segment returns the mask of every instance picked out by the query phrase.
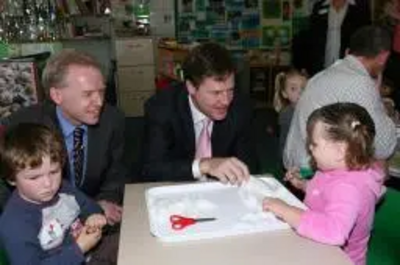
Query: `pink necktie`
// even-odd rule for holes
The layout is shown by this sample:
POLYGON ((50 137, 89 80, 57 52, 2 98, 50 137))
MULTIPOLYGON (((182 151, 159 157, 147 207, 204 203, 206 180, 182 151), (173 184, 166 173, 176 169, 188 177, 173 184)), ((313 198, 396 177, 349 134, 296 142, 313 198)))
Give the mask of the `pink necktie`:
POLYGON ((212 156, 211 140, 209 131, 208 129, 211 123, 210 119, 207 118, 203 120, 203 127, 200 133, 197 143, 196 155, 196 159, 203 158, 207 158, 212 156))

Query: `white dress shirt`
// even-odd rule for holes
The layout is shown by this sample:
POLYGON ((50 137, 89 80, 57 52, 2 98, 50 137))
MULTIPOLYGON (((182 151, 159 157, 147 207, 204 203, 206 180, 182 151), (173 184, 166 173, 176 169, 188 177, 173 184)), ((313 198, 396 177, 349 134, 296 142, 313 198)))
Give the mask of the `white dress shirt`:
POLYGON ((338 102, 348 102, 355 103, 365 108, 371 116, 375 124, 376 133, 374 141, 375 153, 375 158, 379 160, 386 159, 392 155, 397 143, 395 125, 391 119, 386 113, 381 97, 376 87, 376 80, 372 79, 370 75, 362 63, 355 56, 348 55, 343 59, 336 61, 332 66, 317 74, 308 81, 307 85, 298 102, 292 119, 290 129, 286 141, 283 159, 286 169, 304 166, 304 162, 308 160, 308 155, 306 143, 307 134, 306 129, 306 125, 309 115, 316 109, 326 105, 338 102))
POLYGON ((325 65, 324 63, 325 68, 329 67, 332 64, 338 59, 339 59, 341 46, 341 28, 342 24, 347 12, 349 4, 355 5, 355 2, 352 0, 348 0, 345 4, 341 9, 337 11, 332 5, 328 3, 330 7, 328 17, 328 24, 326 44, 325 51, 325 65))
MULTIPOLYGON (((197 143, 204 125, 203 120, 208 118, 205 114, 200 111, 195 105, 190 95, 188 96, 189 104, 192 116, 195 135, 195 139, 196 147, 197 149, 197 143)), ((206 180, 206 176, 202 175, 200 171, 200 159, 195 159, 192 164, 192 172, 195 179, 202 180, 202 181, 206 180)), ((208 128, 209 132, 209 135, 212 135, 213 124, 212 120, 208 128)))

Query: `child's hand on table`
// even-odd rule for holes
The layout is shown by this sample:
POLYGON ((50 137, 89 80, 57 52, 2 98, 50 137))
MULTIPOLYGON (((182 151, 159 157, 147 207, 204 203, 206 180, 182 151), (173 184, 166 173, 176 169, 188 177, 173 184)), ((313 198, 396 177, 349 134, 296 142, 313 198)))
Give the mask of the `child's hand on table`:
POLYGON ((297 228, 300 222, 300 217, 304 210, 301 209, 290 205, 280 199, 276 198, 266 197, 263 201, 263 210, 272 212, 275 215, 291 226, 297 228))
POLYGON ((269 197, 266 197, 263 201, 263 210, 265 211, 269 211, 273 213, 278 217, 281 217, 280 213, 282 213, 288 205, 283 201, 281 199, 269 197))

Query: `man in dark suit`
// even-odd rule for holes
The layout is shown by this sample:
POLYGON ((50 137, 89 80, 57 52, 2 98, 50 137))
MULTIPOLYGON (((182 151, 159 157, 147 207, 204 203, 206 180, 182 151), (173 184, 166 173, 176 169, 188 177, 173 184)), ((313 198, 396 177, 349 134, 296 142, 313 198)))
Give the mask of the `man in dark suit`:
POLYGON ((185 83, 161 92, 152 97, 145 105, 145 137, 143 155, 144 162, 142 174, 145 181, 165 181, 204 180, 208 177, 213 177, 221 181, 236 184, 248 179, 249 175, 248 165, 255 161, 251 158, 254 152, 252 146, 249 132, 252 116, 252 111, 249 102, 234 91, 234 64, 228 51, 223 47, 214 43, 206 43, 194 48, 188 55, 183 66, 185 78, 185 83))
POLYGON ((292 52, 293 65, 299 69, 305 69, 311 76, 329 66, 336 60, 344 57, 346 49, 348 48, 351 36, 355 31, 363 26, 371 24, 371 12, 368 0, 319 0, 314 4, 309 24, 309 29, 301 33, 293 39, 292 52))
POLYGON ((7 126, 12 126, 19 123, 28 122, 35 122, 43 124, 55 129, 63 136, 68 154, 69 163, 66 163, 63 174, 74 186, 96 200, 103 209, 110 225, 120 222, 122 211, 121 205, 124 185, 126 178, 126 172, 122 163, 124 144, 124 117, 120 111, 113 107, 104 103, 105 85, 100 66, 91 56, 74 50, 64 50, 50 58, 43 72, 43 86, 51 100, 21 110, 13 115, 8 119, 7 126))

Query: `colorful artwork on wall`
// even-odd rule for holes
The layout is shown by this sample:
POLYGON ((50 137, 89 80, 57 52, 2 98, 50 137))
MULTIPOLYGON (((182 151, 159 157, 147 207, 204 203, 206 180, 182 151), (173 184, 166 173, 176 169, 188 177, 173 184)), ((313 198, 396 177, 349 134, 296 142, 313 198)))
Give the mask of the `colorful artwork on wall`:
POLYGON ((289 49, 293 31, 293 21, 298 15, 294 15, 295 9, 299 10, 304 8, 304 0, 178 0, 178 7, 179 13, 177 17, 177 38, 181 41, 203 41, 209 39, 217 41, 232 49, 275 49, 277 45, 284 49, 289 49), (296 1, 296 7, 293 5, 296 1))

